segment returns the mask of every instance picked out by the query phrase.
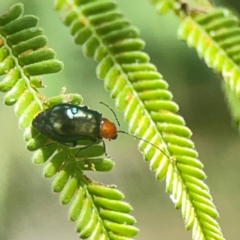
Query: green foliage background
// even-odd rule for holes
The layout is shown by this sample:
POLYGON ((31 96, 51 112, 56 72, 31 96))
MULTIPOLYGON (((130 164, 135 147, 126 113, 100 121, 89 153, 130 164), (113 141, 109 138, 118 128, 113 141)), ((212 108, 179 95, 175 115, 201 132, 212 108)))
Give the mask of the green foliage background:
MULTIPOLYGON (((187 48, 186 44, 177 40, 176 35, 178 20, 171 13, 161 18, 148 1, 130 0, 122 0, 118 3, 125 14, 141 31, 141 36, 147 43, 145 50, 150 54, 151 60, 158 68, 170 85, 170 89, 174 95, 174 100, 180 105, 180 114, 185 118, 187 125, 193 132, 193 138, 208 176, 207 182, 221 217, 219 221, 226 239, 236 239, 240 234, 239 224, 240 218, 239 204, 240 200, 240 184, 239 137, 237 131, 232 127, 230 115, 227 109, 221 89, 221 81, 198 57, 195 50, 187 48)), ((68 208, 59 207, 59 195, 53 195, 50 187, 52 180, 43 180, 41 167, 37 167, 30 163, 32 153, 23 150, 25 146, 22 137, 22 131, 17 128, 17 120, 11 108, 0 104, 0 172, 0 235, 2 240, 55 239, 61 240, 78 238, 72 228, 76 225, 66 220, 68 208)), ((116 163, 115 169, 108 173, 94 173, 88 174, 98 180, 107 184, 114 183, 126 194, 126 201, 131 203, 135 210, 133 214, 138 221, 137 225, 141 230, 137 238, 141 240, 150 239, 191 239, 191 233, 184 231, 182 215, 175 211, 165 192, 165 184, 153 180, 155 175, 146 169, 146 164, 137 150, 137 143, 129 137, 122 135, 117 141, 107 142, 108 153, 112 156, 116 163)), ((53 10, 53 2, 48 0, 36 1, 28 0, 22 1, 25 6, 25 14, 36 14, 40 19, 40 23, 49 39, 48 43, 58 54, 58 58, 64 62, 66 68, 62 72, 52 75, 44 76, 43 81, 49 87, 42 91, 49 97, 58 94, 63 86, 67 87, 68 92, 77 92, 83 95, 85 104, 103 113, 107 117, 112 118, 110 111, 97 102, 102 101, 113 106, 113 102, 103 88, 101 81, 97 80, 95 73, 95 64, 92 60, 84 58, 80 48, 74 44, 67 28, 63 26, 59 19, 59 14, 53 10)), ((18 1, 10 1, 0 0, 1 14, 7 11, 10 6, 18 1)), ((122 129, 128 129, 120 112, 118 114, 122 129)))

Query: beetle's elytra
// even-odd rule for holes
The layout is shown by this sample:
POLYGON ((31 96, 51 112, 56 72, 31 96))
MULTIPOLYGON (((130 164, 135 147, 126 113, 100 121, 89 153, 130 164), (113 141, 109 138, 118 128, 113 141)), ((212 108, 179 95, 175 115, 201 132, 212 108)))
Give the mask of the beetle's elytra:
POLYGON ((110 139, 117 139, 117 129, 114 123, 110 122, 107 118, 102 118, 102 114, 96 111, 90 109, 86 106, 80 106, 72 104, 62 103, 64 104, 58 104, 45 110, 45 111, 39 113, 33 120, 32 124, 34 128, 35 128, 44 135, 55 141, 62 143, 71 143, 76 146, 78 140, 91 140, 95 142, 99 139, 105 138, 110 139))

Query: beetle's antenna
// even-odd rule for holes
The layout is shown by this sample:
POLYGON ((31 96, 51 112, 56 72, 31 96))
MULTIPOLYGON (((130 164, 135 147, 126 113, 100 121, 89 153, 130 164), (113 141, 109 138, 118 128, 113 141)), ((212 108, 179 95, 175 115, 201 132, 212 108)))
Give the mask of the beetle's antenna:
MULTIPOLYGON (((153 146, 163 153, 166 157, 170 159, 170 158, 164 151, 154 144, 146 140, 136 136, 127 132, 120 130, 116 132, 119 133, 123 133, 130 136, 134 137, 136 139, 141 140, 153 146)), ((110 106, 103 102, 99 102, 99 103, 104 105, 109 108, 112 112, 113 113, 118 125, 118 127, 120 127, 120 123, 115 112, 114 111, 110 106)))
POLYGON ((136 136, 132 134, 128 133, 124 131, 120 131, 122 130, 116 132, 119 133, 123 133, 127 135, 131 136, 139 140, 141 140, 153 146, 162 152, 166 157, 170 159, 170 158, 164 151, 154 144, 146 140, 136 136))
POLYGON ((110 106, 103 102, 99 102, 99 103, 104 105, 109 108, 112 112, 117 122, 118 126, 119 127, 120 127, 120 123, 115 112, 114 111, 110 106))

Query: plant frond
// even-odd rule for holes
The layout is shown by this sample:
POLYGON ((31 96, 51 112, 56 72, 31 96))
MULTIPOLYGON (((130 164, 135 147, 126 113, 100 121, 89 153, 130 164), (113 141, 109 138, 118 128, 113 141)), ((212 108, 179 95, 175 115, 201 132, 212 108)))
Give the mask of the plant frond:
POLYGON ((146 161, 149 161, 151 170, 156 172, 156 178, 160 180, 166 178, 166 191, 170 193, 173 202, 176 208, 181 208, 186 227, 193 230, 193 239, 224 239, 216 219, 218 215, 207 186, 203 181, 206 177, 203 171, 203 165, 198 159, 198 154, 193 143, 190 138, 192 134, 190 129, 186 127, 184 119, 177 114, 178 106, 172 99, 172 94, 168 89, 168 85, 154 65, 149 62, 149 56, 143 52, 144 41, 138 38, 139 30, 130 24, 119 10, 115 1, 111 0, 97 0, 91 1, 81 0, 73 1, 69 0, 65 6, 65 1, 58 0, 56 4, 56 9, 65 8, 64 24, 68 26, 76 44, 83 45, 83 51, 86 56, 93 57, 98 63, 97 74, 100 79, 104 79, 104 86, 110 93, 111 97, 115 99, 117 110, 124 110, 125 119, 129 124, 129 132, 158 146, 158 148, 141 140, 139 147, 146 161))
POLYGON ((188 45, 195 48, 200 56, 204 59, 208 66, 221 73, 225 81, 226 86, 225 90, 232 112, 232 114, 236 121, 239 121, 239 117, 237 113, 236 102, 238 102, 229 100, 234 98, 238 99, 240 96, 240 69, 239 65, 240 61, 240 38, 239 19, 227 9, 217 9, 211 12, 194 17, 187 17, 183 22, 179 29, 179 38, 186 40, 188 45))
MULTIPOLYGON (((6 92, 4 99, 6 105, 15 105, 15 113, 20 118, 19 122, 20 128, 25 129, 28 133, 32 132, 31 124, 32 120, 36 113, 44 109, 43 103, 44 97, 37 93, 37 87, 42 87, 40 75, 58 72, 63 68, 63 64, 59 61, 55 59, 55 52, 47 46, 46 47, 47 39, 43 34, 43 30, 37 27, 38 21, 37 17, 30 15, 23 15, 23 4, 16 4, 10 8, 7 14, 0 17, 0 73, 2 77, 2 81, 0 83, 0 91, 6 92)), ((35 130, 35 136, 41 136, 35 130)), ((31 137, 25 140, 31 141, 31 137)), ((42 135, 40 138, 46 140, 42 135)))
MULTIPOLYGON (((16 4, 10 9, 8 13, 0 18, 0 38, 1 42, 0 53, 0 74, 4 77, 0 85, 1 92, 7 92, 4 101, 6 105, 15 105, 15 112, 19 119, 20 128, 24 129, 24 138, 27 143, 27 150, 34 151, 33 162, 36 164, 46 164, 44 170, 44 176, 48 178, 55 176, 52 186, 54 192, 61 192, 61 203, 65 205, 72 201, 70 212, 70 219, 77 222, 77 231, 81 238, 100 239, 114 239, 119 239, 130 240, 132 236, 136 236, 138 229, 132 225, 137 221, 128 213, 132 209, 130 205, 122 201, 124 195, 113 187, 104 186, 98 183, 92 181, 82 174, 84 170, 97 171, 109 171, 114 167, 114 163, 111 159, 102 157, 104 150, 102 146, 98 145, 94 145, 80 152, 78 148, 71 149, 58 143, 49 143, 47 138, 31 126, 34 116, 40 111, 59 103, 66 102, 79 105, 82 101, 82 97, 78 94, 63 94, 47 99, 36 90, 43 85, 39 75, 57 72, 63 68, 63 64, 59 61, 55 59, 55 52, 47 46, 47 38, 43 35, 43 30, 37 27, 38 20, 34 15, 23 16, 23 4, 16 4), (76 158, 77 151, 79 153, 76 158)), ((88 145, 90 141, 79 141, 78 144, 84 146, 88 145)))
POLYGON ((130 205, 122 201, 124 195, 114 187, 104 185, 90 181, 87 177, 80 174, 79 173, 74 176, 71 176, 73 165, 69 163, 65 168, 61 170, 54 180, 53 185, 53 189, 56 193, 61 191, 61 203, 65 205, 72 201, 71 207, 69 213, 69 217, 71 221, 76 221, 77 226, 76 227, 80 238, 84 239, 90 237, 90 239, 124 239, 129 240, 138 233, 138 229, 132 225, 137 221, 128 213, 132 210, 130 205))

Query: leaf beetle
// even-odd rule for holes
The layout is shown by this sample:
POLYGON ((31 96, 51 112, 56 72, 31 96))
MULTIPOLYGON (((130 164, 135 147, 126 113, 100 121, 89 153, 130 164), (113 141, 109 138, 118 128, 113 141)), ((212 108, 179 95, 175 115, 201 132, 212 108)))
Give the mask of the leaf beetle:
MULTIPOLYGON (((80 106, 72 104, 66 103, 60 103, 45 110, 41 112, 34 118, 32 122, 32 126, 44 135, 53 140, 63 144, 72 143, 72 147, 78 146, 77 145, 78 140, 90 140, 93 142, 88 145, 80 149, 81 150, 85 149, 95 144, 98 140, 102 140, 105 153, 106 156, 108 156, 106 152, 105 144, 103 139, 115 140, 118 136, 118 133, 123 133, 131 136, 142 141, 146 142, 160 150, 164 155, 168 157, 165 152, 155 145, 148 141, 123 131, 119 131, 114 123, 107 119, 102 117, 102 114, 94 110, 89 109, 87 106, 80 106)), ((119 126, 120 126, 119 122, 115 113, 106 103, 100 102, 102 104, 108 107, 112 111, 119 126)))

